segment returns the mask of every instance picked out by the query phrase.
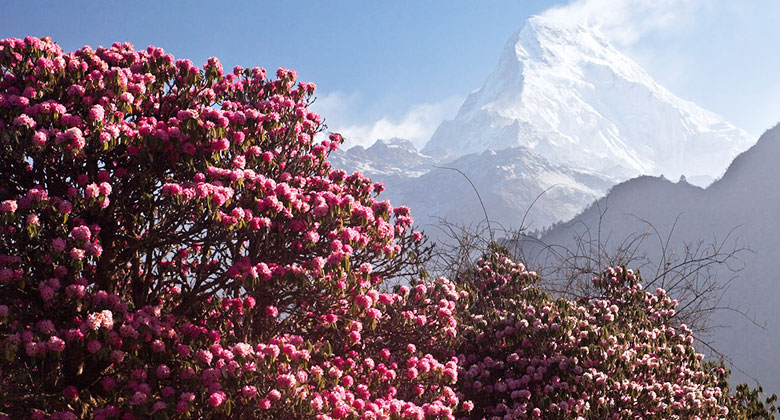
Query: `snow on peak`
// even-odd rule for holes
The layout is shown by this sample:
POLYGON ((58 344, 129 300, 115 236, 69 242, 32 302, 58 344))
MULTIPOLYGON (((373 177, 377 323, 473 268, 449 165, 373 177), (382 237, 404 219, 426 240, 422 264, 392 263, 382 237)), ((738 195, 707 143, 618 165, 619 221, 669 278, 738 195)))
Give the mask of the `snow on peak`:
POLYGON ((424 154, 461 156, 490 149, 497 150, 519 146, 527 147, 554 163, 625 178, 642 174, 665 175, 673 180, 685 174, 690 180, 719 177, 734 157, 755 142, 747 133, 735 127, 718 116, 676 96, 653 80, 638 64, 615 49, 596 28, 562 23, 534 15, 509 39, 496 67, 481 89, 467 97, 454 120, 443 122, 423 150, 424 154))
POLYGON ((394 177, 411 178, 419 176, 430 170, 433 164, 439 161, 428 156, 420 154, 410 140, 397 138, 377 140, 371 147, 355 146, 345 151, 338 150, 330 154, 329 161, 336 167, 345 170, 350 173, 359 171, 371 177, 394 177))

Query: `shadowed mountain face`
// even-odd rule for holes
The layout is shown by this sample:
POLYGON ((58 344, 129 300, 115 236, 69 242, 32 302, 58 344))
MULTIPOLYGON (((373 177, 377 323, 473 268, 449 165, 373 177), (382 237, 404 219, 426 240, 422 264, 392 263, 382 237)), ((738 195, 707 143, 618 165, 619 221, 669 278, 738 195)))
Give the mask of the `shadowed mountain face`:
MULTIPOLYGON (((718 306, 728 306, 746 312, 760 324, 766 324, 766 329, 759 328, 743 316, 727 309, 715 312, 711 324, 724 326, 713 331, 714 347, 732 359, 738 368, 759 381, 770 392, 780 391, 780 364, 777 360, 780 343, 780 277, 777 270, 780 259, 780 165, 780 125, 764 133, 755 146, 738 156, 721 179, 706 189, 694 187, 684 182, 672 183, 664 179, 649 177, 633 179, 613 187, 609 194, 571 221, 547 232, 542 238, 543 243, 572 247, 575 243, 573 238, 586 232, 600 232, 606 249, 615 250, 625 238, 647 230, 650 223, 659 232, 641 244, 640 250, 647 253, 653 261, 660 261, 659 237, 665 240, 672 232, 669 250, 681 255, 686 244, 726 241, 724 251, 734 249, 735 243, 747 245, 753 252, 742 252, 737 255, 744 265, 731 259, 731 267, 745 267, 736 274, 723 265, 710 266, 718 282, 724 284, 734 277, 718 306)), ((734 372, 739 379, 747 380, 743 374, 734 372)))

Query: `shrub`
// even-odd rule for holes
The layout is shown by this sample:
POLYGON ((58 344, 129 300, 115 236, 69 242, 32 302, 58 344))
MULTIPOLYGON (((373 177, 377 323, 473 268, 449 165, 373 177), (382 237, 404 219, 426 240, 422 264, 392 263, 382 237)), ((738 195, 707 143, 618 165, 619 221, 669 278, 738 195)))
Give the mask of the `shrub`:
POLYGON ((537 275, 509 259, 503 249, 493 245, 490 253, 478 261, 477 267, 455 282, 470 295, 462 301, 459 390, 474 406, 469 418, 521 419, 527 418, 590 419, 695 419, 750 418, 772 419, 773 399, 766 408, 760 401, 759 391, 751 393, 743 384, 736 395, 730 396, 727 380, 728 373, 723 367, 704 361, 704 356, 695 351, 693 333, 684 325, 675 326, 674 317, 677 304, 662 288, 650 293, 642 289, 639 274, 618 266, 609 269, 592 281, 600 292, 598 297, 576 300, 554 299, 536 287, 537 275))

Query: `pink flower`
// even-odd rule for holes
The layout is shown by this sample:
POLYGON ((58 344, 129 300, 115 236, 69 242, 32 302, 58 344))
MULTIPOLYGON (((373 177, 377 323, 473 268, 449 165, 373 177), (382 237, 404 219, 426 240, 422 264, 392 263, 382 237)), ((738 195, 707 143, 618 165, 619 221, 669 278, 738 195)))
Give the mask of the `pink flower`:
POLYGON ((243 387, 242 386, 241 393, 245 398, 254 398, 257 394, 257 389, 255 386, 251 386, 248 385, 243 387))
POLYGON ((57 209, 60 213, 64 214, 68 214, 72 212, 72 205, 73 204, 68 201, 62 200, 57 205, 57 209))
POLYGON ((146 394, 142 392, 138 391, 133 396, 131 400, 131 405, 136 406, 145 404, 147 400, 147 394, 146 394))
POLYGON ((33 137, 33 144, 38 147, 43 147, 45 144, 48 138, 47 134, 43 131, 37 131, 33 137))
POLYGON ((177 413, 182 414, 186 414, 189 410, 189 404, 185 401, 178 401, 177 404, 177 413))
POLYGON ((356 344, 360 342, 361 338, 361 336, 360 332, 356 331, 351 331, 348 336, 351 342, 356 344))
POLYGON ((164 410, 167 406, 165 402, 161 401, 158 401, 153 405, 151 413, 156 413, 157 411, 164 410))
POLYGON ((213 356, 211 352, 207 350, 199 350, 199 351, 195 353, 195 358, 202 363, 208 365, 211 363, 213 356))
POLYGON ((169 386, 165 386, 161 391, 161 396, 162 394, 163 398, 168 398, 172 396, 176 393, 176 391, 173 387, 169 386))
POLYGON ((93 331, 103 327, 109 330, 113 328, 113 315, 111 311, 107 310, 102 310, 104 311, 92 313, 87 316, 87 323, 89 327, 93 331))
POLYGON ((105 118, 105 112, 104 108, 100 105, 95 105, 90 109, 89 114, 89 119, 92 121, 99 122, 103 122, 105 118))
POLYGON ((170 376, 171 372, 170 368, 166 365, 164 364, 160 364, 156 370, 156 374, 158 378, 166 378, 170 376))
POLYGON ((252 352, 252 348, 249 344, 245 343, 237 343, 237 344, 233 346, 233 352, 240 356, 241 357, 245 357, 251 354, 252 352))
POLYGON ((85 251, 89 254, 95 255, 96 257, 100 257, 102 254, 103 250, 102 246, 96 243, 92 242, 87 242, 85 245, 85 251))
POLYGON ((266 397, 267 398, 262 398, 258 403, 259 408, 263 410, 268 410, 271 406, 271 401, 270 399, 266 397))
POLYGON ((289 374, 282 374, 277 377, 277 383, 280 387, 285 388, 291 387, 295 385, 296 381, 295 377, 293 375, 289 374))
POLYGON ((90 229, 86 226, 81 225, 76 227, 71 230, 70 234, 73 239, 77 241, 88 241, 91 237, 91 233, 90 229))
POLYGON ((268 398, 273 401, 278 401, 281 397, 281 392, 276 389, 272 389, 268 394, 268 398))
POLYGON ((154 340, 152 343, 152 351, 156 353, 161 353, 165 351, 165 346, 164 342, 158 339, 159 340, 154 340))
POLYGON ((100 192, 100 190, 97 184, 93 183, 88 185, 85 189, 85 196, 88 198, 93 198, 98 196, 100 192))
POLYGON ((210 406, 215 407, 220 406, 226 399, 226 395, 223 391, 218 391, 211 394, 208 401, 210 406))
POLYGON ((471 412, 472 411, 474 407, 474 403, 471 401, 466 401, 464 402, 463 402, 462 406, 467 412, 471 412))
POLYGON ((356 297, 356 302, 360 307, 367 308, 371 307, 373 304, 373 300, 368 296, 364 295, 360 295, 356 297))
POLYGON ((230 143, 228 139, 224 138, 220 139, 216 139, 211 141, 211 150, 215 152, 223 151, 228 149, 230 147, 230 143))
POLYGON ((16 126, 24 126, 31 129, 35 127, 36 124, 34 120, 30 117, 27 115, 23 114, 19 116, 18 116, 13 120, 13 124, 16 126))
POLYGON ((82 285, 72 284, 66 287, 65 292, 67 297, 83 298, 86 294, 86 287, 82 285))
POLYGON ((193 119, 197 118, 197 113, 196 111, 191 109, 186 109, 188 110, 179 110, 177 113, 177 117, 180 121, 184 121, 188 119, 193 119))
POLYGON ((183 190, 183 188, 178 184, 174 184, 168 183, 164 185, 163 186, 162 191, 163 195, 170 195, 177 196, 182 194, 183 190))
POLYGON ((48 301, 52 300, 55 294, 55 290, 49 286, 45 285, 45 286, 39 288, 39 291, 41 296, 44 301, 48 301))
POLYGON ((120 101, 130 104, 132 104, 134 100, 134 98, 132 94, 128 92, 123 92, 119 97, 120 101))
POLYGON ((87 350, 91 353, 95 353, 101 349, 102 347, 101 343, 97 340, 92 339, 88 342, 87 346, 87 350))
POLYGON ((34 357, 38 354, 44 351, 46 349, 37 342, 28 342, 26 343, 25 344, 25 351, 26 355, 30 357, 34 357))
POLYGON ((107 377, 103 379, 101 384, 104 391, 106 392, 110 392, 116 385, 116 380, 110 377, 107 377))
POLYGON ((120 363, 124 360, 125 356, 124 352, 120 350, 112 350, 109 356, 110 360, 114 363, 120 363))
POLYGON ((0 212, 8 213, 12 213, 16 211, 18 207, 16 201, 14 200, 6 200, 1 203, 0 204, 0 212))
POLYGON ((85 251, 82 249, 76 248, 72 248, 70 251, 70 257, 75 260, 81 260, 83 259, 85 255, 85 251))
POLYGON ((65 349, 65 340, 62 339, 56 336, 51 336, 46 344, 46 349, 52 352, 57 353, 62 353, 65 349))
POLYGON ((7 269, 0 269, 0 283, 7 283, 14 279, 14 271, 6 268, 7 269))
POLYGON ((177 352, 179 356, 186 357, 190 355, 191 351, 190 347, 182 344, 178 344, 177 347, 177 352))
POLYGON ((99 193, 104 196, 108 196, 111 194, 112 190, 112 185, 107 182, 101 182, 98 187, 99 189, 99 193))
POLYGON ((264 310, 265 315, 271 317, 275 318, 279 315, 278 309, 274 306, 266 306, 265 311, 264 310))

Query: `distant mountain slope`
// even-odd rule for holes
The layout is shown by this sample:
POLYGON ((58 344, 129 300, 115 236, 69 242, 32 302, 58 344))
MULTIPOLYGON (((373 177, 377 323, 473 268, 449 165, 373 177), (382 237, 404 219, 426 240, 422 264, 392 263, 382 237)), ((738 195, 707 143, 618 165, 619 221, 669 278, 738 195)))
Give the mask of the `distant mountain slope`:
POLYGON ((407 177, 413 177, 421 175, 430 170, 430 165, 438 161, 430 157, 420 154, 409 140, 397 138, 386 140, 377 140, 372 146, 367 149, 361 146, 356 146, 344 151, 339 150, 331 154, 329 161, 337 166, 348 171, 362 171, 367 174, 400 175, 407 177))
POLYGON ((624 179, 642 174, 663 175, 673 179, 685 174, 692 183, 703 185, 720 176, 733 157, 753 144, 754 139, 718 116, 676 96, 657 83, 636 63, 613 48, 603 36, 594 29, 581 26, 567 26, 539 17, 532 17, 509 39, 496 68, 481 88, 467 98, 454 120, 443 122, 421 152, 428 155, 463 155, 520 146, 525 147, 557 164, 604 173, 624 179))
MULTIPOLYGON (((732 358, 738 367, 759 380, 769 392, 780 392, 780 333, 780 257, 780 165, 780 125, 764 133, 755 146, 738 156, 721 179, 705 190, 682 182, 675 184, 660 178, 644 177, 630 180, 615 186, 607 196, 572 220, 549 231, 541 238, 544 243, 558 246, 573 247, 573 237, 589 229, 595 233, 600 225, 606 248, 615 249, 625 237, 647 230, 646 221, 652 224, 664 239, 676 222, 670 248, 680 254, 685 244, 724 239, 730 234, 752 250, 739 255, 745 265, 726 293, 723 305, 746 311, 760 323, 766 323, 766 330, 760 329, 742 316, 730 311, 717 312, 713 323, 728 326, 714 331, 715 348, 732 358)), ((658 240, 643 242, 641 249, 657 260, 659 255, 658 240)), ((735 274, 720 266, 714 273, 721 282, 727 281, 735 274)), ((737 377, 746 378, 736 371, 737 377)))
POLYGON ((525 222, 530 229, 540 229, 558 221, 571 218, 589 203, 603 195, 616 180, 606 178, 601 175, 553 164, 530 150, 520 147, 504 150, 499 153, 491 151, 468 155, 446 163, 419 153, 410 142, 401 139, 379 140, 369 148, 356 147, 333 153, 329 159, 334 166, 350 172, 360 171, 374 180, 385 183, 389 188, 381 195, 397 205, 406 205, 413 209, 413 215, 418 225, 429 230, 443 218, 451 222, 468 225, 479 223, 485 219, 477 196, 469 181, 473 182, 487 209, 488 215, 494 227, 518 227, 532 203, 539 197, 528 213, 525 222), (458 169, 460 173, 443 167, 458 169))
POLYGON ((447 163, 442 166, 459 170, 462 174, 450 169, 437 168, 407 183, 404 189, 396 194, 398 202, 408 204, 421 226, 436 225, 441 217, 448 221, 466 225, 483 221, 484 216, 475 187, 484 204, 494 229, 518 228, 524 219, 525 227, 539 229, 561 220, 569 218, 595 199, 603 195, 614 182, 599 175, 554 164, 526 148, 517 147, 498 152, 486 151, 480 154, 467 155, 447 163))

